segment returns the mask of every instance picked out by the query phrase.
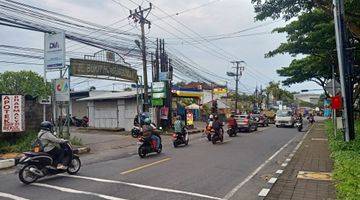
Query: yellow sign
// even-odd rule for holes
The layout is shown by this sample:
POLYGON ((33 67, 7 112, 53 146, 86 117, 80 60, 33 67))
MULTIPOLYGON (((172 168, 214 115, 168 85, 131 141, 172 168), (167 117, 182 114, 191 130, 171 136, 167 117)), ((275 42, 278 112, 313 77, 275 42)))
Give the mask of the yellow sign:
POLYGON ((214 88, 213 91, 214 94, 226 94, 228 92, 227 89, 228 88, 214 88))

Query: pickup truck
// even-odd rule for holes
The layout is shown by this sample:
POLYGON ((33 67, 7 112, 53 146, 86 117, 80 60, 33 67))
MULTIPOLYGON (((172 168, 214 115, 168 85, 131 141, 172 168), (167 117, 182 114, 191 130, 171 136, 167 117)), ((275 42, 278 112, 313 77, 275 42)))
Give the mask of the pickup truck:
POLYGON ((276 128, 277 127, 294 127, 295 121, 292 110, 278 110, 276 114, 275 121, 276 128))

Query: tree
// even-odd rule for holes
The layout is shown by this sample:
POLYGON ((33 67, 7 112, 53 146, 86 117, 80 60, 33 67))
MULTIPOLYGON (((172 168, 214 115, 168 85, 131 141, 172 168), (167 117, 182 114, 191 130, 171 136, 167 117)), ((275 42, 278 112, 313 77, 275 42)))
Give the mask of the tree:
POLYGON ((11 94, 30 95, 33 97, 45 97, 51 94, 51 89, 50 84, 45 84, 43 79, 41 76, 34 72, 30 71, 23 71, 15 72, 7 71, 3 73, 0 73, 0 93, 7 94, 11 94))
MULTIPOLYGON (((330 17, 333 17, 332 8, 333 8, 331 0, 265 0, 267 1, 259 0, 250 0, 254 5, 256 15, 255 20, 265 20, 266 18, 270 18, 275 19, 282 18, 286 20, 289 20, 295 17, 301 16, 304 13, 311 13, 315 9, 319 9, 323 11, 330 17)), ((345 12, 346 16, 345 20, 348 27, 353 36, 360 40, 360 1, 356 0, 345 0, 345 12)))
MULTIPOLYGON (((332 1, 322 0, 269 0, 265 1, 257 0, 251 0, 255 4, 256 20, 264 20, 267 18, 282 18, 286 20, 296 17, 298 18, 284 27, 275 29, 274 32, 283 33, 287 33, 287 42, 282 44, 276 49, 266 54, 266 57, 271 57, 280 54, 284 54, 288 53, 292 56, 301 56, 301 58, 294 59, 289 66, 283 67, 277 71, 280 76, 288 77, 283 82, 284 85, 289 85, 297 83, 301 83, 307 81, 312 81, 324 88, 325 83, 331 78, 331 70, 333 67, 338 68, 336 49, 334 25, 333 22, 332 1)), ((356 50, 360 48, 360 1, 345 0, 346 14, 346 22, 349 29, 349 39, 351 46, 355 51, 351 52, 352 62, 354 66, 359 66, 360 62, 360 51, 356 50)), ((354 84, 360 81, 359 76, 354 76, 354 84)), ((360 95, 359 89, 355 89, 355 97, 360 95)), ((328 93, 324 90, 327 97, 328 93)), ((359 74, 359 72, 353 74, 359 74)))

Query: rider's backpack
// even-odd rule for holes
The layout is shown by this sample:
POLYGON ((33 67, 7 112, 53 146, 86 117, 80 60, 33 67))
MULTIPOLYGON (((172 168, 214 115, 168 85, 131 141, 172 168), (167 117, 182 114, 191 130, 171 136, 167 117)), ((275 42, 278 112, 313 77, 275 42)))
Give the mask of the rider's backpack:
POLYGON ((31 146, 33 151, 36 152, 40 152, 44 151, 45 146, 44 145, 41 141, 40 139, 41 137, 45 132, 44 132, 32 142, 31 146))

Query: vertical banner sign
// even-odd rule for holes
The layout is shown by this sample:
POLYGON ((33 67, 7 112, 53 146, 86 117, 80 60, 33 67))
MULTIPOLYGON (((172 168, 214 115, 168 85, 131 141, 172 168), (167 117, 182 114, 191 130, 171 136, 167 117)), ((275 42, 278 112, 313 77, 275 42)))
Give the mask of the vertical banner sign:
POLYGON ((22 95, 3 95, 2 98, 2 132, 21 132, 25 130, 25 126, 24 107, 24 99, 22 95))
POLYGON ((63 79, 56 79, 55 82, 55 101, 59 102, 68 101, 70 100, 69 96, 70 91, 69 84, 69 80, 65 78, 61 78, 63 79))
POLYGON ((45 68, 46 70, 61 69, 65 67, 65 33, 63 32, 58 32, 60 33, 53 34, 45 33, 44 38, 44 58, 45 68))

